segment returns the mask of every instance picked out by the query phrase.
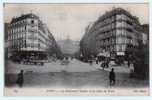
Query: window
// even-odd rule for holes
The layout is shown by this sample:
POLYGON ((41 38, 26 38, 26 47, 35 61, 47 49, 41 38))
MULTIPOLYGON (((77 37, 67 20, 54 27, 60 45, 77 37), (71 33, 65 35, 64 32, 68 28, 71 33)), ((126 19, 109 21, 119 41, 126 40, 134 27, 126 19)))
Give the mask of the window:
POLYGON ((121 37, 120 37, 116 39, 116 42, 119 44, 124 43, 125 40, 121 37))
POLYGON ((25 31, 27 27, 25 25, 25 31))
POLYGON ((34 20, 31 20, 31 24, 34 24, 34 20))
POLYGON ((122 19, 121 17, 123 16, 120 15, 116 15, 117 19, 117 20, 122 19))
POLYGON ((115 27, 115 23, 110 24, 112 25, 112 29, 116 28, 115 27))
POLYGON ((127 28, 127 31, 132 32, 134 31, 130 28, 127 28))
POLYGON ((116 22, 116 27, 118 28, 122 27, 123 23, 122 25, 122 22, 118 22, 120 21, 116 22))
POLYGON ((126 20, 127 24, 132 25, 132 22, 127 20, 127 22, 126 20))

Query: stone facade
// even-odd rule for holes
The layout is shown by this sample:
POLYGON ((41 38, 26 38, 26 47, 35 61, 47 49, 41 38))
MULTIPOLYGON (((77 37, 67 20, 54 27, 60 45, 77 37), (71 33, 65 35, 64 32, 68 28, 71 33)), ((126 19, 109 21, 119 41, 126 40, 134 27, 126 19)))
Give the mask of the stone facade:
POLYGON ((131 47, 129 48, 133 48, 137 47, 139 42, 137 41, 142 41, 143 37, 142 33, 142 28, 138 19, 138 18, 132 15, 127 11, 121 8, 116 8, 111 11, 105 13, 105 14, 98 18, 97 22, 96 20, 92 25, 90 25, 86 28, 86 32, 82 39, 81 40, 80 45, 80 49, 83 55, 85 56, 96 55, 100 53, 101 52, 109 52, 109 53, 111 57, 120 56, 124 56, 125 54, 126 48, 131 47))
POLYGON ((19 56, 24 58, 28 58, 34 56, 34 58, 37 58, 42 57, 47 58, 48 52, 49 54, 51 50, 55 49, 54 51, 60 51, 56 49, 59 49, 53 36, 52 35, 52 34, 47 27, 39 18, 39 17, 32 13, 29 14, 22 15, 19 17, 15 18, 14 17, 10 23, 8 30, 9 30, 8 37, 8 41, 9 47, 8 45, 9 51, 9 55, 12 56, 19 56))

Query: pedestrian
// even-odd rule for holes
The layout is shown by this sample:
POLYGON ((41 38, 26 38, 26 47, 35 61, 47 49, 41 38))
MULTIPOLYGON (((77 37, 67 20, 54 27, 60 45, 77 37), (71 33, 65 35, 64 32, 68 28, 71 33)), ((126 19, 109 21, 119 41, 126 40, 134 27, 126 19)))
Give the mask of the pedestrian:
POLYGON ((114 68, 112 68, 109 75, 110 85, 115 85, 115 78, 116 76, 115 75, 114 68))
POLYGON ((128 59, 128 67, 130 67, 130 61, 128 59))
POLYGON ((134 73, 134 65, 132 64, 130 64, 130 78, 132 78, 134 73))
POLYGON ((104 71, 105 66, 105 62, 102 62, 100 66, 103 68, 104 71))
POLYGON ((98 64, 98 58, 96 56, 96 64, 98 64))
POLYGON ((16 83, 20 86, 18 87, 22 87, 24 82, 24 78, 23 71, 22 69, 19 74, 17 76, 17 80, 16 83))
POLYGON ((105 63, 107 69, 109 66, 109 62, 107 61, 105 63))
POLYGON ((91 66, 93 62, 91 58, 89 61, 89 62, 91 66))

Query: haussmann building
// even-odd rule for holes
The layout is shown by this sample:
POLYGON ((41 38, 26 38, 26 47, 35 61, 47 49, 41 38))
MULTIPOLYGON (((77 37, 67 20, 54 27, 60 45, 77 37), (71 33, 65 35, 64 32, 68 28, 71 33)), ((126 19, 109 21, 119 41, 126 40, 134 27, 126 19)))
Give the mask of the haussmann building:
POLYGON ((127 48, 136 48, 139 44, 138 40, 139 41, 142 41, 143 37, 142 36, 142 28, 139 21, 137 17, 132 15, 127 11, 121 8, 114 8, 114 9, 108 12, 107 12, 98 18, 98 20, 93 23, 94 24, 88 26, 82 39, 81 38, 80 46, 80 50, 83 56, 86 57, 90 57, 90 55, 97 55, 102 52, 109 52, 110 57, 125 56, 126 47, 127 48))
POLYGON ((13 18, 10 23, 8 30, 9 30, 8 35, 8 39, 7 41, 9 45, 8 47, 9 53, 8 55, 13 59, 13 58, 17 58, 21 60, 24 59, 47 59, 49 55, 53 55, 49 53, 55 53, 55 54, 59 51, 60 51, 56 42, 53 36, 45 24, 41 21, 39 17, 32 13, 28 13, 30 14, 25 14, 20 16, 20 17, 13 18))

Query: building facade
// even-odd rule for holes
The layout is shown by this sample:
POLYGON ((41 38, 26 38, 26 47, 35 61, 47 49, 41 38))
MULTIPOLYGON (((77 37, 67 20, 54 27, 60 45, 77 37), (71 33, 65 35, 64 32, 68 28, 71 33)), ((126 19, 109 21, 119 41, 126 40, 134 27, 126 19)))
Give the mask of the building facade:
POLYGON ((5 52, 5 59, 9 58, 8 57, 8 45, 9 47, 8 42, 8 31, 9 23, 4 23, 4 31, 5 35, 4 33, 4 38, 5 42, 4 40, 5 44, 4 48, 5 52))
POLYGON ((149 42, 149 24, 144 24, 142 25, 143 31, 143 43, 146 44, 149 42))
POLYGON ((138 46, 139 41, 142 41, 142 28, 139 22, 138 18, 132 15, 127 11, 121 8, 114 8, 114 9, 110 11, 105 13, 105 14, 98 18, 97 22, 96 20, 92 25, 90 25, 86 28, 86 32, 83 37, 80 43, 80 49, 83 55, 85 56, 96 55, 100 53, 101 52, 109 52, 110 56, 113 57, 120 56, 124 56, 127 48, 134 48, 137 46, 138 46))
MULTIPOLYGON (((15 18, 14 17, 10 23, 8 30, 9 30, 8 38, 9 50, 9 56, 12 57, 17 57, 20 59, 40 59, 47 59, 48 55, 52 55, 48 53, 50 53, 53 49, 59 49, 54 38, 51 33, 48 29, 46 25, 39 19, 39 17, 32 13, 28 14, 22 15, 19 17, 15 18)), ((56 51, 60 51, 58 50, 53 50, 56 51)))

